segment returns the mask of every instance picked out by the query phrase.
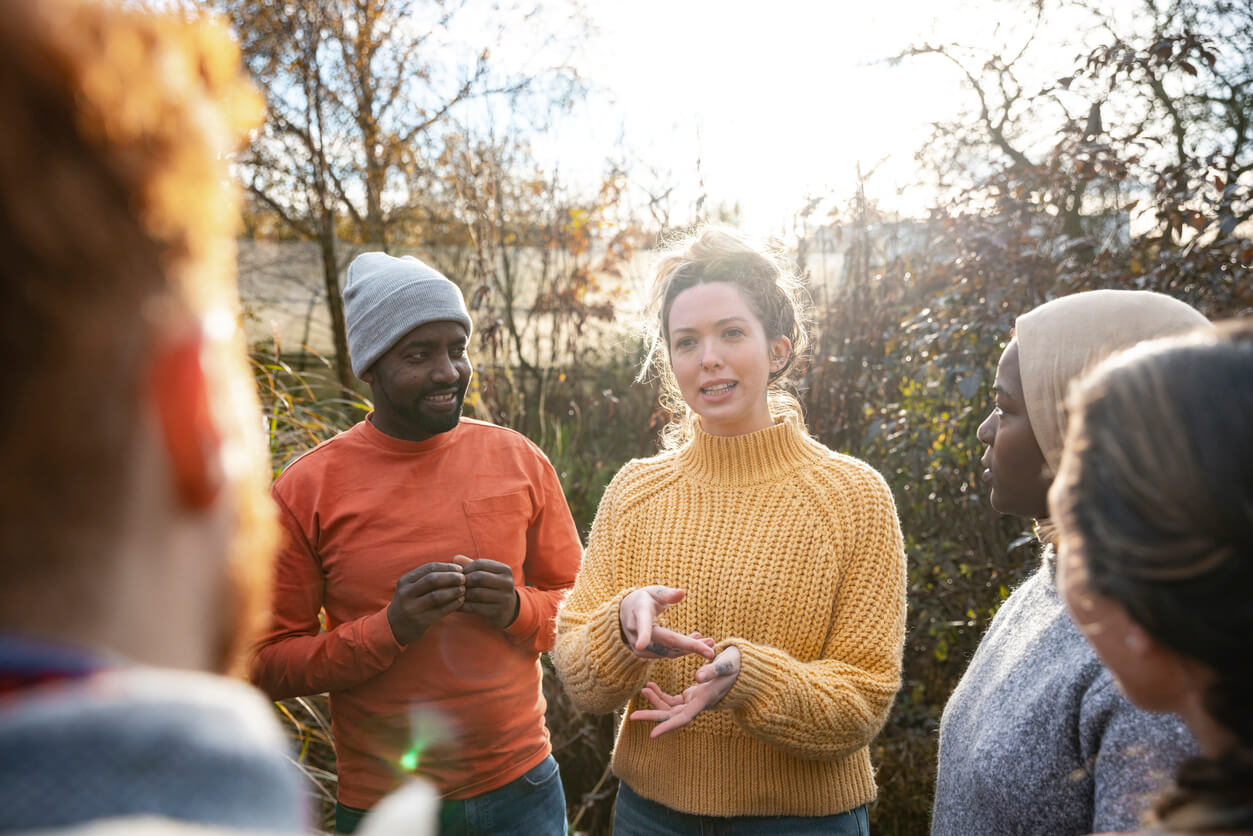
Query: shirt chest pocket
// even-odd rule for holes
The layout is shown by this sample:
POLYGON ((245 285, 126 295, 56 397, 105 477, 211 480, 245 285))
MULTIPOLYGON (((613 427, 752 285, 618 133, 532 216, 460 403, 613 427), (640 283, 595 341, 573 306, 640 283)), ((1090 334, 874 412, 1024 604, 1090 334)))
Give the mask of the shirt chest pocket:
POLYGON ((515 585, 524 583, 523 568, 527 547, 527 534, 533 512, 529 491, 523 489, 502 495, 463 500, 463 509, 475 547, 477 558, 494 560, 509 565, 513 570, 515 585))

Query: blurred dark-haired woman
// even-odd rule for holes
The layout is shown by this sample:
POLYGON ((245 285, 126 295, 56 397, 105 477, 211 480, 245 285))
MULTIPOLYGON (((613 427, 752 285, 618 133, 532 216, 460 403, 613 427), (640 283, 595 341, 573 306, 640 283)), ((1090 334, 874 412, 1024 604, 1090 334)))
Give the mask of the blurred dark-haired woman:
POLYGON ((1157 801, 1151 833, 1253 833, 1253 320, 1146 345, 1111 360, 1072 391, 1066 453, 1049 499, 1060 530, 1059 585, 1073 618, 1129 699, 1147 710, 1180 714, 1195 736, 1202 754, 1179 767, 1174 787, 1157 801))

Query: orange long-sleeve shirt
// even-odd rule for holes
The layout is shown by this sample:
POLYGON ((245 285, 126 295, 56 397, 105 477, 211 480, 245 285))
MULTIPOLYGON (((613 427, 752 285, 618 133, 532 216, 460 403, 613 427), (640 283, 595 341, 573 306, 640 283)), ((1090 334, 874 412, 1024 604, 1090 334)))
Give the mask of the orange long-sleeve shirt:
POLYGON ((417 770, 450 798, 467 798, 505 785, 541 761, 550 751, 538 654, 552 647, 556 607, 578 570, 582 549, 555 472, 539 448, 514 431, 464 418, 455 429, 418 443, 385 436, 367 420, 324 443, 293 463, 273 484, 286 537, 276 568, 270 627, 254 649, 252 679, 274 699, 329 691, 339 776, 339 800, 347 806, 368 808, 397 784, 405 754, 417 748, 417 770), (385 615, 399 577, 424 563, 448 561, 457 554, 500 561, 512 566, 521 604, 516 620, 502 632, 473 615, 453 612, 408 646, 397 644, 385 615), (318 612, 326 610, 326 631, 319 627, 318 612))

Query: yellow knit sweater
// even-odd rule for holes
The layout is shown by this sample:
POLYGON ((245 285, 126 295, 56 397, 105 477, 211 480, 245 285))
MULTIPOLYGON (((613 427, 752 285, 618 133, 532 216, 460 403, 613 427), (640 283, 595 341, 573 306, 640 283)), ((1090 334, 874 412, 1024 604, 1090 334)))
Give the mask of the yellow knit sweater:
POLYGON ((680 730, 649 740, 652 723, 622 720, 613 756, 613 771, 641 795, 676 810, 703 815, 830 815, 873 800, 876 790, 867 746, 885 721, 899 682, 905 619, 906 560, 893 500, 884 479, 864 462, 832 452, 811 438, 792 418, 753 434, 719 438, 700 431, 683 449, 628 463, 611 482, 599 507, 577 582, 558 612, 557 638, 552 658, 570 697, 584 710, 605 714, 630 701, 627 711, 650 707, 638 693, 650 678, 672 695, 691 685, 700 657, 653 661, 636 658, 619 635, 619 604, 627 592, 656 583, 687 590, 687 598, 664 613, 660 622, 681 633, 698 631, 717 640, 716 651, 735 644, 743 656, 741 674, 723 701, 680 730))

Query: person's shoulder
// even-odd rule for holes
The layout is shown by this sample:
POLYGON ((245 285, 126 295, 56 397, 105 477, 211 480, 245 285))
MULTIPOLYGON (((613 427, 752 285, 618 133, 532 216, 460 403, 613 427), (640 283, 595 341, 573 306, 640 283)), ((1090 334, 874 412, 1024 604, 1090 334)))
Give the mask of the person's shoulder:
POLYGON ((109 669, 76 681, 46 686, 34 696, 7 707, 0 721, 0 748, 37 746, 44 757, 33 759, 36 766, 19 779, 29 792, 44 793, 48 786, 91 786, 110 790, 71 798, 73 813, 90 819, 137 810, 215 823, 196 802, 196 788, 211 787, 225 798, 266 798, 266 804, 248 812, 244 807, 227 815, 225 821, 245 813, 260 832, 287 831, 303 820, 304 795, 298 774, 287 759, 285 737, 270 704, 259 691, 244 683, 207 673, 142 667, 109 669), (159 795, 134 778, 155 766, 165 777, 159 795), (57 784, 49 784, 44 765, 57 765, 57 784), (74 758, 72 751, 94 752, 92 758, 74 758))
POLYGON ((623 464, 610 482, 606 490, 606 496, 611 497, 620 510, 625 510, 658 493, 678 480, 678 472, 675 466, 676 450, 667 450, 652 456, 632 459, 623 464))
POLYGON ((614 481, 624 484, 635 484, 641 482, 648 482, 659 478, 670 477, 674 476, 676 460, 678 454, 678 450, 664 450, 651 456, 634 458, 629 460, 622 466, 614 477, 614 481))
POLYGON ((462 417, 459 422, 456 430, 459 440, 496 449, 509 449, 541 457, 547 458, 539 446, 523 434, 513 429, 477 419, 462 417))
POLYGON ((326 469, 336 467, 341 455, 352 455, 351 449, 360 438, 362 421, 355 425, 338 433, 334 436, 321 442, 316 446, 304 452, 286 466, 274 481, 275 487, 310 478, 317 478, 326 469))
POLYGON ((816 467, 829 472, 847 475, 857 478, 881 479, 879 472, 872 466, 864 460, 850 454, 831 449, 816 439, 810 438, 809 442, 817 453, 816 460, 816 467))
POLYGON ((466 417, 461 417, 457 425, 457 432, 467 437, 486 438, 503 443, 522 441, 529 441, 523 434, 513 429, 482 420, 466 417))
POLYGON ((544 470, 555 472, 555 468, 545 451, 535 442, 519 431, 477 419, 461 418, 457 428, 457 443, 463 445, 461 456, 469 452, 477 456, 485 453, 492 456, 498 461, 511 461, 516 468, 534 478, 544 470))
POLYGON ((891 488, 882 474, 866 461, 851 455, 833 450, 815 441, 815 445, 820 448, 823 454, 817 458, 814 468, 816 476, 835 490, 862 492, 891 500, 892 496, 891 488))
POLYGON ((232 728, 232 733, 250 740, 283 747, 283 737, 269 704, 260 691, 248 683, 208 672, 141 666, 101 671, 90 680, 95 693, 109 695, 102 703, 113 701, 120 703, 147 706, 163 705, 180 706, 192 717, 207 715, 217 716, 232 728))
MULTIPOLYGON (((1179 757, 1196 754, 1196 743, 1186 724, 1177 714, 1166 712, 1154 712, 1137 706, 1124 695, 1112 673, 1092 652, 1090 658, 1085 659, 1090 668, 1092 677, 1082 696, 1083 712, 1086 717, 1092 718, 1089 724, 1103 735, 1112 734, 1123 740, 1134 741, 1138 745, 1156 747, 1160 756, 1175 751, 1179 757)), ((1090 651, 1090 646, 1085 642, 1085 649, 1090 651)))

